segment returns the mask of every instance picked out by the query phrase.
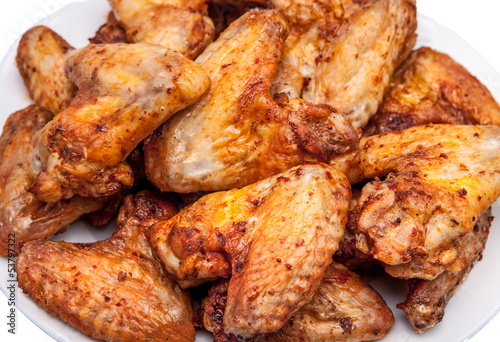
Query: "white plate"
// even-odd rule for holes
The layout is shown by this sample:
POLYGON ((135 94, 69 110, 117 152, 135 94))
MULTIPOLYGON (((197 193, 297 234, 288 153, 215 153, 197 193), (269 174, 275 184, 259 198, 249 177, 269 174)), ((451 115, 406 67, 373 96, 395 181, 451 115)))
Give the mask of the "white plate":
MULTIPOLYGON (((469 277, 460 288, 447 306, 443 322, 421 335, 416 334, 406 320, 404 313, 396 308, 396 304, 404 300, 407 290, 405 282, 382 277, 370 282, 381 293, 394 313, 396 322, 391 332, 382 342, 419 342, 465 341, 482 328, 500 310, 500 291, 496 288, 500 280, 500 272, 497 272, 497 260, 500 260, 500 218, 493 223, 483 260, 476 264, 469 277)), ((424 16, 418 15, 418 46, 429 46, 448 54, 461 63, 488 86, 494 84, 500 77, 492 67, 460 37, 441 25, 424 16)), ((71 4, 41 22, 54 30, 75 47, 84 47, 88 42, 88 38, 93 36, 98 27, 105 22, 109 7, 106 0, 89 0, 85 2, 71 4)), ((16 43, 9 51, 0 65, 0 121, 2 125, 8 115, 31 104, 29 97, 15 66, 16 43)), ((17 288, 17 307, 34 323, 57 341, 81 342, 95 341, 48 313, 17 288)), ((115 230, 112 224, 104 229, 96 229, 78 220, 66 233, 56 236, 57 240, 80 242, 90 242, 105 239, 115 230)), ((7 258, 0 257, 0 279, 8 279, 7 270, 7 258)), ((211 335, 198 333, 197 341, 204 342, 212 341, 211 335)), ((490 87, 495 97, 500 100, 500 87, 490 87)), ((497 202, 493 207, 493 214, 500 216, 500 206, 497 202)), ((0 289, 7 295, 7 282, 0 281, 0 289)))

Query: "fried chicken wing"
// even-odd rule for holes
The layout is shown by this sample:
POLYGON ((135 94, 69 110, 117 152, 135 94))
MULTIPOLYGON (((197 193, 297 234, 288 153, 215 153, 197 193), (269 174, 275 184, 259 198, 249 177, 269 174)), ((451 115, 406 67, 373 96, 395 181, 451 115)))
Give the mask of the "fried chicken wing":
POLYGON ((298 96, 312 103, 328 104, 345 115, 355 128, 363 128, 374 114, 382 100, 395 68, 408 56, 415 43, 416 17, 415 0, 328 1, 319 1, 288 0, 284 1, 271 1, 274 7, 282 11, 291 24, 291 32, 285 44, 281 65, 273 86, 275 93, 284 92, 293 97, 298 96), (298 72, 304 80, 303 84, 289 82, 290 77, 282 77, 281 74, 289 75, 298 72))
POLYGON ((408 128, 413 126, 431 123, 500 125, 500 107, 486 87, 463 67, 447 55, 426 47, 422 47, 412 53, 408 59, 398 68, 394 75, 389 88, 376 114, 364 131, 365 136, 389 132, 408 128))
POLYGON ((360 174, 357 133, 341 114, 335 114, 328 105, 313 105, 299 99, 290 100, 280 105, 276 104, 270 96, 270 87, 280 58, 282 46, 287 34, 287 24, 281 15, 273 10, 249 11, 230 26, 197 60, 213 81, 208 92, 196 103, 172 118, 145 143, 146 172, 150 180, 161 190, 185 193, 201 191, 216 191, 245 186, 304 162, 317 161, 328 163, 346 173, 351 180, 357 180, 360 174))
POLYGON ((65 75, 64 68, 64 59, 67 53, 74 49, 66 41, 53 31, 47 27, 43 26, 37 26, 27 31, 22 37, 17 50, 16 61, 18 69, 31 98, 35 104, 48 109, 53 113, 57 114, 67 108, 74 97, 77 89, 71 80, 65 75))
POLYGON ((16 250, 26 242, 33 239, 47 238, 67 228, 71 222, 77 219, 84 214, 99 209, 103 206, 103 202, 90 199, 85 199, 78 197, 74 197, 68 200, 51 203, 45 203, 40 201, 32 194, 28 190, 32 182, 29 172, 29 168, 32 161, 33 150, 32 143, 32 134, 46 125, 52 118, 52 113, 37 106, 32 105, 9 116, 5 124, 0 140, 0 254, 5 255, 9 254, 8 244, 9 238, 14 239, 12 235, 15 235, 16 250))
POLYGON ((471 231, 480 215, 500 196, 500 126, 427 125, 414 127, 404 130, 362 139, 360 147, 365 178, 386 177, 384 181, 376 179, 363 188, 359 204, 358 229, 364 233, 365 243, 357 243, 357 247, 386 264, 386 271, 395 277, 433 279, 457 258, 457 239, 471 231))
POLYGON ((107 22, 98 29, 95 36, 89 39, 91 44, 102 44, 123 43, 127 43, 126 33, 125 31, 116 18, 113 12, 109 12, 107 19, 107 22))
POLYGON ((491 215, 491 208, 480 216, 473 230, 463 237, 459 239, 457 248, 459 255, 456 261, 434 280, 410 279, 409 284, 410 290, 405 302, 398 304, 398 308, 404 310, 409 321, 417 332, 423 332, 424 330, 432 327, 443 319, 445 307, 456 291, 466 278, 476 262, 482 259, 482 253, 485 247, 493 217, 491 215))
POLYGON ((53 202, 78 194, 85 197, 96 197, 109 196, 133 184, 132 170, 124 160, 138 144, 173 114, 196 101, 210 85, 210 80, 198 65, 177 53, 159 46, 139 43, 130 44, 91 45, 71 53, 66 61, 65 68, 69 77, 79 86, 78 94, 69 108, 59 114, 39 132, 34 137, 34 159, 31 172, 36 179, 30 189, 41 201, 53 202))
POLYGON ((125 29, 128 41, 136 43, 141 42, 159 45, 176 51, 191 59, 196 58, 214 38, 214 25, 207 13, 207 6, 204 0, 108 0, 116 17, 125 29))
POLYGON ((92 337, 109 341, 195 341, 195 331, 192 321, 192 309, 189 297, 165 276, 160 264, 153 256, 143 231, 151 223, 159 219, 167 219, 176 212, 176 205, 169 200, 147 193, 142 193, 134 197, 128 196, 120 213, 117 232, 109 239, 97 243, 81 244, 38 240, 27 243, 22 249, 17 262, 18 280, 20 288, 48 311, 92 337))
POLYGON ((305 164, 240 189, 206 195, 170 220, 157 223, 150 230, 150 242, 167 269, 179 282, 182 287, 192 286, 222 277, 230 277, 227 302, 224 315, 224 329, 227 333, 249 338, 279 329, 292 314, 311 299, 319 285, 344 232, 350 197, 350 184, 342 173, 324 164, 305 164))
MULTIPOLYGON (((257 341, 286 341, 290 342, 297 341, 305 342, 310 341, 341 341, 345 342, 354 341, 368 341, 380 338, 388 334, 394 322, 392 313, 381 296, 357 275, 340 264, 332 263, 325 273, 325 277, 311 301, 298 310, 281 329, 273 333, 264 335, 257 341)), ((204 327, 213 333, 215 342, 235 342, 240 340, 235 336, 224 333, 222 322, 227 299, 228 281, 224 280, 211 288, 208 296, 202 303, 204 327)))

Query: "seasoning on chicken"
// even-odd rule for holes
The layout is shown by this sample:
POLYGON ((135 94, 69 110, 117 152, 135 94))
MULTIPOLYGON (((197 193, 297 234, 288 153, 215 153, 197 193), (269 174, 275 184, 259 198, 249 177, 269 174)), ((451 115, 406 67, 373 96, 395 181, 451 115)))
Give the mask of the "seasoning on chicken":
POLYGON ((150 243, 170 274, 185 288, 220 278, 230 278, 223 326, 227 333, 247 338, 253 338, 263 333, 268 333, 280 328, 298 309, 311 300, 319 285, 344 233, 351 193, 349 181, 342 173, 324 164, 305 164, 240 189, 214 193, 203 197, 170 220, 157 223, 150 230, 150 243))
POLYGON ((70 79, 76 83, 79 89, 76 97, 69 108, 59 114, 34 136, 34 160, 31 171, 35 180, 30 190, 42 201, 55 202, 63 198, 69 198, 76 194, 85 197, 101 197, 113 195, 124 188, 132 186, 133 180, 132 170, 125 160, 135 147, 173 114, 196 101, 210 85, 210 80, 198 65, 177 53, 159 46, 138 43, 130 44, 91 45, 71 53, 64 66, 70 79))

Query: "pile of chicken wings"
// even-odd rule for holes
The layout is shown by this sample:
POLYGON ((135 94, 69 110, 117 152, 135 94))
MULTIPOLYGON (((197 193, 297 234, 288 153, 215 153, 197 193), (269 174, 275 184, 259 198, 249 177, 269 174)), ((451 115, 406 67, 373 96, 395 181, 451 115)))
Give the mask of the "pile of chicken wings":
POLYGON ((408 280, 409 295, 398 307, 406 312, 409 322, 420 333, 442 320, 446 304, 482 255, 493 218, 490 207, 500 195, 500 107, 485 86, 449 56, 426 47, 415 50, 416 0, 109 0, 112 11, 89 45, 76 50, 48 27, 37 26, 23 34, 15 61, 34 104, 9 116, 0 138, 0 251, 2 255, 17 254, 18 285, 48 312, 96 339, 111 341, 194 341, 196 328, 212 331, 216 342, 261 341, 369 341, 386 336, 395 320, 383 298, 354 271, 367 269, 408 280), (47 240, 81 217, 97 227, 116 221, 116 232, 108 239, 90 244, 47 240), (9 238, 15 235, 16 248, 9 248, 9 238))

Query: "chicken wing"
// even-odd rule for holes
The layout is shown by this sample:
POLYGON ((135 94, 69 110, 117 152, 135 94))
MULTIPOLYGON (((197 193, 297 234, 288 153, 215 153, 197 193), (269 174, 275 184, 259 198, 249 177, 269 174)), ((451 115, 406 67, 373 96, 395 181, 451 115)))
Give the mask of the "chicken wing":
POLYGON ((29 242, 23 246, 17 262, 18 282, 21 288, 48 311, 92 337, 109 341, 194 341, 195 331, 192 321, 192 307, 188 296, 166 277, 158 261, 154 259, 143 230, 157 219, 167 219, 176 212, 176 205, 165 199, 145 192, 134 197, 128 196, 121 211, 117 231, 111 238, 97 243, 79 244, 38 240, 29 242))
MULTIPOLYGON (((312 300, 297 311, 281 329, 273 333, 264 335, 257 341, 286 341, 290 342, 297 341, 305 342, 310 341, 341 341, 345 342, 368 341, 380 338, 388 334, 394 323, 394 319, 392 313, 381 296, 357 275, 340 264, 332 263, 327 270, 323 280, 312 300)), ((204 328, 214 333, 215 342, 233 342, 240 341, 236 336, 225 334, 222 324, 227 299, 228 281, 224 280, 211 288, 208 297, 202 302, 204 328)))
POLYGON ((424 330, 432 327, 443 319, 445 307, 456 291, 466 278, 476 262, 482 259, 482 253, 485 247, 493 217, 491 215, 491 209, 490 209, 480 216, 473 230, 463 237, 459 239, 457 248, 459 255, 456 261, 434 280, 410 279, 409 284, 410 290, 405 302, 398 304, 398 308, 404 310, 409 321, 417 332, 423 332, 424 330))
POLYGON ((63 63, 66 54, 74 49, 66 41, 53 31, 47 27, 43 26, 37 26, 27 31, 22 37, 18 47, 16 59, 17 66, 22 78, 31 98, 35 104, 48 109, 53 113, 56 114, 66 109, 70 104, 76 93, 76 88, 72 81, 65 75, 63 63))
POLYGON ((116 18, 113 12, 109 12, 107 19, 107 22, 98 29, 95 36, 89 39, 91 44, 102 44, 123 43, 127 43, 126 33, 125 31, 116 18))
POLYGON ((0 254, 5 255, 12 253, 17 253, 17 249, 29 240, 49 237, 67 228, 70 223, 86 213, 102 208, 104 203, 97 200, 74 197, 66 201, 61 201, 49 204, 40 201, 32 194, 28 190, 32 182, 29 172, 29 168, 32 161, 33 150, 32 143, 32 133, 44 127, 47 122, 51 120, 53 114, 44 109, 33 105, 9 116, 5 124, 0 140, 0 254), (15 249, 8 249, 9 241, 15 240, 15 249))
POLYGON ((179 282, 182 287, 192 286, 222 277, 230 277, 227 304, 224 315, 224 329, 227 333, 248 338, 280 328, 292 314, 311 299, 319 285, 344 232, 350 197, 350 184, 342 173, 324 164, 305 164, 246 187, 207 195, 170 220, 157 223, 150 230, 150 242, 167 269, 179 282))
POLYGON ((313 105, 297 98, 277 106, 270 96, 270 88, 279 60, 288 25, 279 13, 269 10, 248 12, 235 22, 196 60, 208 74, 213 82, 211 88, 198 102, 172 118, 145 143, 146 172, 150 180, 163 191, 173 191, 182 193, 225 190, 248 185, 299 164, 310 161, 318 161, 328 163, 344 172, 353 180, 357 180, 360 175, 358 148, 359 139, 357 133, 341 114, 335 114, 328 105, 313 105))
POLYGON ((408 59, 398 68, 394 75, 389 88, 376 114, 364 131, 365 136, 405 129, 413 126, 431 123, 468 124, 500 125, 500 107, 486 87, 463 67, 447 55, 423 46, 412 53, 408 59))
POLYGON ((77 96, 69 108, 59 114, 39 132, 34 137, 34 161, 31 172, 36 179, 30 189, 41 201, 52 202, 78 194, 85 197, 95 197, 110 196, 124 187, 130 187, 134 181, 131 168, 124 160, 138 144, 173 114, 196 101, 210 85, 210 80, 198 65, 177 53, 159 46, 140 44, 91 45, 70 54, 65 64, 68 75, 79 87, 77 96))
POLYGON ((207 14, 207 6, 204 0, 108 0, 116 17, 125 29, 128 41, 136 43, 141 42, 159 45, 176 51, 191 59, 196 58, 214 38, 214 27, 212 21, 207 14))
POLYGON ((376 179, 363 188, 359 204, 358 229, 365 234, 359 237, 369 240, 356 245, 366 253, 371 253, 377 259, 386 264, 386 271, 391 275, 404 278, 414 278, 433 279, 457 258, 457 239, 471 231, 479 217, 500 196, 500 126, 427 125, 414 127, 404 130, 361 139, 361 155, 365 178, 386 177, 384 181, 376 179))
POLYGON ((396 67, 407 57, 415 43, 416 17, 415 0, 381 0, 361 1, 319 1, 288 0, 274 2, 274 7, 282 11, 291 23, 291 32, 286 42, 278 76, 282 73, 286 75, 299 72, 304 81, 301 89, 299 83, 290 84, 285 77, 277 77, 273 88, 274 92, 285 92, 293 97, 298 96, 312 103, 326 103, 345 115, 355 128, 363 128, 377 110, 396 67))

